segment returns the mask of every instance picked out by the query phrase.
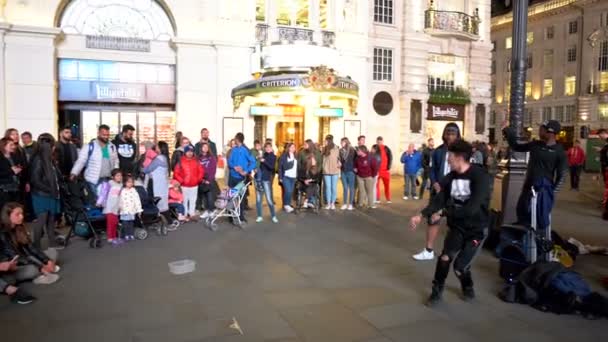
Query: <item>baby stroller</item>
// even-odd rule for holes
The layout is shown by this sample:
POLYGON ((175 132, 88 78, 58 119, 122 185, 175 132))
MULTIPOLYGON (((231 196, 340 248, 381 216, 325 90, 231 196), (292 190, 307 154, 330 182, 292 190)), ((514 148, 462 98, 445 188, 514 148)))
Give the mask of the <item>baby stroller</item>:
POLYGON ((229 217, 236 226, 243 228, 243 224, 240 218, 240 206, 246 193, 247 189, 251 182, 243 180, 243 181, 239 183, 233 188, 225 189, 221 191, 215 203, 215 210, 206 218, 205 223, 207 227, 213 231, 217 231, 217 226, 216 222, 219 217, 229 217))
POLYGON ((298 179, 296 186, 296 203, 295 212, 296 214, 300 212, 304 209, 312 209, 315 214, 318 214, 321 205, 320 196, 320 185, 318 181, 314 180, 307 186, 302 179, 298 179))
POLYGON ((135 186, 135 188, 138 193, 142 206, 143 212, 137 218, 135 224, 135 237, 140 240, 145 240, 148 236, 148 231, 152 229, 156 231, 158 235, 167 236, 168 226, 166 216, 162 215, 156 205, 160 201, 160 197, 152 197, 143 186, 135 186))
POLYGON ((105 217, 101 209, 90 204, 90 196, 89 191, 82 180, 76 180, 72 181, 68 180, 60 183, 60 187, 63 209, 66 221, 70 225, 70 229, 63 242, 64 247, 68 245, 70 239, 74 234, 89 239, 89 246, 92 248, 101 248, 103 239, 102 236, 105 231, 105 217))

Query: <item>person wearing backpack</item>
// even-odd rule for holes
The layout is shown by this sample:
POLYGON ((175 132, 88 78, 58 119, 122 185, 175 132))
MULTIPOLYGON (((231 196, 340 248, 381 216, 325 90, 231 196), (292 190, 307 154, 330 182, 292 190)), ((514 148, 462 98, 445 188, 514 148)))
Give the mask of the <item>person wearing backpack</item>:
POLYGON ((354 171, 356 175, 359 192, 359 201, 358 206, 362 208, 366 205, 372 209, 376 208, 374 194, 374 178, 378 171, 378 163, 376 158, 369 154, 366 146, 363 145, 358 147, 357 152, 357 157, 354 162, 354 171))
POLYGON ((112 170, 119 167, 119 159, 115 145, 109 141, 110 135, 110 129, 107 125, 103 124, 98 127, 98 137, 82 147, 79 153, 78 158, 71 171, 70 179, 73 180, 84 170, 84 178, 87 183, 90 192, 96 195, 98 185, 103 181, 110 179, 112 170))

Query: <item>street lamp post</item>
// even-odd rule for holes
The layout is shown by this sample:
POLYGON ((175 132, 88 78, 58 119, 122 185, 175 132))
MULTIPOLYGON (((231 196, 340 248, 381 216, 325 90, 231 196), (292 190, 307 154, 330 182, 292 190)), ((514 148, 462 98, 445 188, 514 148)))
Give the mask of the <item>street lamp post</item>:
MULTIPOLYGON (((509 126, 515 130, 518 141, 523 140, 523 125, 527 60, 526 48, 527 42, 527 30, 528 0, 515 0, 513 3, 511 77, 511 84, 509 104, 509 126)), ((502 219, 496 223, 512 223, 517 220, 516 209, 517 201, 522 189, 527 165, 527 154, 511 151, 508 155, 508 159, 501 162, 501 171, 495 179, 495 191, 493 199, 493 209, 502 213, 502 219)))

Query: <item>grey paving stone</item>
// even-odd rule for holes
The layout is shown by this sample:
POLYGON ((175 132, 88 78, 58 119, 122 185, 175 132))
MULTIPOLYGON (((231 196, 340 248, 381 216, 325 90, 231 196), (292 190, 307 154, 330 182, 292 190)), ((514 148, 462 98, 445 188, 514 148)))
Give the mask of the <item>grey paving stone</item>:
MULTIPOLYGON (((382 330, 382 333, 394 341, 405 341, 418 336, 424 336, 424 340, 429 341, 467 342, 475 340, 473 335, 459 329, 446 320, 435 320, 431 321, 421 321, 397 327, 382 330)), ((515 342, 519 340, 511 340, 515 342)))
POLYGON ((403 303, 374 307, 366 310, 360 311, 360 315, 377 328, 382 329, 403 325, 410 323, 422 321, 442 320, 444 318, 434 310, 426 307, 421 303, 403 303))
POLYGON ((317 305, 311 305, 303 307, 281 310, 281 314, 302 339, 306 341, 352 341, 368 339, 380 336, 379 331, 353 312, 340 305, 329 303, 317 305))
POLYGON ((348 307, 355 310, 360 310, 382 305, 398 303, 404 301, 406 298, 387 288, 375 287, 365 287, 363 288, 352 288, 331 290, 331 293, 336 297, 339 302, 348 307))
POLYGON ((299 289, 282 291, 273 291, 265 293, 265 298, 275 307, 281 309, 305 306, 308 305, 325 303, 333 300, 327 292, 312 288, 303 288, 299 289))

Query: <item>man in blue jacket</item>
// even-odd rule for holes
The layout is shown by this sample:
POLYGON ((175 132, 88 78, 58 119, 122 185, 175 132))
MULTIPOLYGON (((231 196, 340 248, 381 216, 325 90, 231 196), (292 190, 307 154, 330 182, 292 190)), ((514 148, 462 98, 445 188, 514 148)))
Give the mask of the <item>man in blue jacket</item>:
MULTIPOLYGON (((247 178, 251 172, 256 168, 256 161, 249 151, 244 145, 244 137, 242 133, 238 133, 235 137, 236 146, 232 149, 228 160, 228 164, 230 175, 228 185, 230 188, 234 187, 239 183, 247 178)), ((247 222, 244 216, 246 203, 244 199, 240 204, 240 218, 241 222, 247 222)))
MULTIPOLYGON (((457 123, 449 122, 445 127, 442 136, 443 144, 433 151, 431 162, 430 176, 432 187, 429 203, 433 200, 434 195, 438 193, 441 189, 440 184, 441 179, 451 171, 449 163, 447 162, 448 154, 448 146, 461 139, 461 133, 457 123)), ((434 221, 429 219, 426 239, 426 248, 419 253, 412 256, 417 261, 433 260, 435 255, 434 250, 434 243, 437 238, 439 231, 440 220, 434 221)))
POLYGON ((414 144, 409 144, 407 151, 404 152, 401 157, 401 161, 404 165, 404 176, 405 180, 404 187, 404 195, 403 200, 408 200, 411 196, 415 200, 419 199, 418 198, 416 190, 416 181, 417 175, 419 171, 422 167, 422 154, 416 150, 414 144))

